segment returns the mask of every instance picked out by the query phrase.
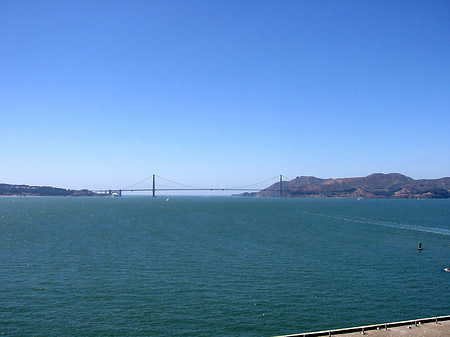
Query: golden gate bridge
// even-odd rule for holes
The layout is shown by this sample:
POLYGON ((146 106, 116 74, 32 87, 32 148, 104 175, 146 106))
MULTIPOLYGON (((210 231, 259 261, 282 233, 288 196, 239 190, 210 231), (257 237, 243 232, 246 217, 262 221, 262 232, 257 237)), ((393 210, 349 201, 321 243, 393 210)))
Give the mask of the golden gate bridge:
POLYGON ((184 184, 173 181, 154 174, 133 184, 124 188, 118 189, 97 189, 91 191, 108 196, 117 196, 121 197, 123 192, 152 192, 152 196, 155 197, 157 192, 167 191, 165 192, 190 191, 229 191, 252 192, 258 192, 262 191, 269 192, 277 192, 280 198, 283 196, 283 181, 289 181, 290 179, 282 175, 277 176, 255 183, 247 185, 234 187, 197 187, 184 184), (156 178, 157 178, 170 183, 175 184, 182 187, 170 188, 158 188, 156 185, 156 178), (254 188, 254 186, 273 181, 279 177, 278 185, 271 189, 267 188, 254 188), (152 188, 137 188, 136 186, 152 178, 152 188))

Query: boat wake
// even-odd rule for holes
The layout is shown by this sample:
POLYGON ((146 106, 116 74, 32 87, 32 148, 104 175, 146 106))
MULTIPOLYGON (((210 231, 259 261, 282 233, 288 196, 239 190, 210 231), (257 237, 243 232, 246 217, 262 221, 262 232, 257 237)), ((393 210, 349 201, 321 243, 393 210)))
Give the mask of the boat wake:
POLYGON ((432 227, 423 226, 415 225, 409 225, 392 222, 375 220, 362 218, 356 219, 358 218, 352 218, 337 216, 319 214, 306 212, 302 212, 305 214, 315 216, 325 217, 351 222, 376 225, 394 228, 400 229, 420 231, 425 232, 450 236, 450 230, 448 229, 432 227))

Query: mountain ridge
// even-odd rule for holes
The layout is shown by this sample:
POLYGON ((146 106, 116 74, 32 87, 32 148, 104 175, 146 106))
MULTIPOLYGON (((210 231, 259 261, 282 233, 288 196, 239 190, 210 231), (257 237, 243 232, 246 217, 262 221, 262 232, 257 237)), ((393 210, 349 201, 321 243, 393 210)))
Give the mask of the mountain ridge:
MULTIPOLYGON (((332 197, 337 198, 450 198, 450 177, 446 177, 435 179, 414 179, 399 173, 374 173, 365 177, 339 178, 319 178, 311 176, 301 176, 286 182, 282 182, 282 191, 283 197, 294 198, 328 198, 332 197)), ((241 194, 241 196, 268 197, 280 197, 280 183, 278 182, 259 192, 241 194)))

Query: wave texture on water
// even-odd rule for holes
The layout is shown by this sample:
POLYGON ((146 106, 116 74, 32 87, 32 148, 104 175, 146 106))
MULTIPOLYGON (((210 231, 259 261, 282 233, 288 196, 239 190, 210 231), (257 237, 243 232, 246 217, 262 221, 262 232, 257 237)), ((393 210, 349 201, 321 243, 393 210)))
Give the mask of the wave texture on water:
POLYGON ((374 225, 396 228, 400 229, 420 231, 430 233, 446 235, 450 235, 450 231, 449 229, 424 226, 414 225, 410 225, 392 222, 382 221, 378 221, 371 219, 367 219, 361 218, 357 219, 353 218, 349 218, 338 216, 318 214, 304 212, 304 214, 308 215, 324 217, 351 222, 374 225))
POLYGON ((335 200, 172 197, 167 203, 166 198, 125 197, 117 198, 0 198, 0 332, 7 336, 190 336, 270 336, 443 315, 450 313, 450 304, 441 297, 450 291, 450 274, 443 271, 449 264, 450 202, 443 200, 421 202, 412 200, 335 200), (417 242, 423 242, 425 250, 417 252, 417 242))

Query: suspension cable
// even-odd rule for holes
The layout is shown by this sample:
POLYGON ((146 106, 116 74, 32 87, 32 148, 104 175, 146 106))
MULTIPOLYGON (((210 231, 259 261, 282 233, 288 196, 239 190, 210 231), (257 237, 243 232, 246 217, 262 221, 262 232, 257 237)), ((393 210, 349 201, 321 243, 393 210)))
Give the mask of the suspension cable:
POLYGON ((176 184, 182 186, 190 188, 199 188, 199 187, 188 185, 176 182, 162 177, 158 175, 154 175, 157 177, 168 182, 176 184))
MULTIPOLYGON (((279 177, 278 175, 259 182, 235 187, 232 187, 232 189, 246 188, 261 184, 275 179, 279 177)), ((154 176, 159 178, 165 181, 181 186, 189 188, 199 189, 199 187, 180 183, 160 176, 155 174, 154 176)), ((151 175, 135 183, 124 188, 121 188, 124 190, 129 189, 135 186, 144 182, 153 177, 153 175, 151 175)), ((286 178, 288 180, 292 180, 287 177, 283 175, 282 177, 286 178)))
POLYGON ((135 186, 151 178, 152 178, 153 175, 151 175, 149 176, 144 179, 124 188, 122 189, 130 189, 130 188, 135 186))
POLYGON ((264 183, 268 181, 273 180, 279 177, 280 176, 276 176, 271 178, 270 178, 263 181, 262 181, 255 183, 247 185, 246 185, 235 187, 233 188, 244 188, 254 186, 259 184, 264 183))

